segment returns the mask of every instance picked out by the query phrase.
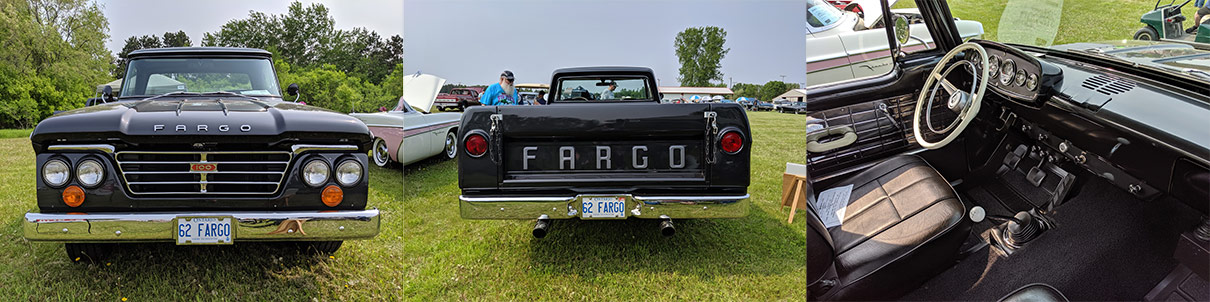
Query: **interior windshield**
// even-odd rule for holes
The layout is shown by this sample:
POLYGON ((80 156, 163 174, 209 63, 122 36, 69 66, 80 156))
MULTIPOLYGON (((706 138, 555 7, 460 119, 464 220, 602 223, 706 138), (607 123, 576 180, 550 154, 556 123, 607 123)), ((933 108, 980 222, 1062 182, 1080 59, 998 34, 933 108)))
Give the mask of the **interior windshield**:
POLYGON ((557 100, 603 101, 620 100, 653 100, 647 85, 648 81, 644 78, 626 78, 610 77, 606 78, 596 77, 588 77, 584 78, 574 78, 560 79, 558 87, 562 87, 557 100))
POLYGON ((209 93, 218 92, 229 92, 252 96, 279 96, 280 92, 272 66, 272 62, 267 59, 227 59, 209 58, 165 59, 140 59, 130 62, 122 87, 121 97, 157 95, 174 92, 209 93))
MULTIPOLYGON (((959 22, 979 22, 984 32, 981 38, 1008 44, 1041 47, 1104 59, 1121 61, 1188 77, 1210 81, 1210 15, 1210 0, 1172 0, 1116 2, 1112 5, 1101 5, 1101 1, 1069 0, 1041 0, 1021 1, 1009 1, 1004 5, 990 5, 975 1, 948 1, 952 16, 959 22)), ((900 10, 914 8, 914 1, 901 1, 892 7, 900 10)))

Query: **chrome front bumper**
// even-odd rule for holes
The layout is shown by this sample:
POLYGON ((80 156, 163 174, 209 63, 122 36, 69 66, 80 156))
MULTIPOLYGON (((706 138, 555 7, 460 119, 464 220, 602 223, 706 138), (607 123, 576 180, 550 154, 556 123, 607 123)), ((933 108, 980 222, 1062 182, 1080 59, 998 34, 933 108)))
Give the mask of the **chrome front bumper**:
POLYGON ((373 238, 380 230, 380 214, 377 209, 352 211, 243 212, 151 212, 47 214, 30 212, 25 215, 23 222, 24 238, 33 241, 77 242, 148 242, 155 241, 176 242, 178 217, 232 217, 233 241, 323 241, 373 238))
POLYGON ((626 218, 657 219, 665 215, 674 219, 701 218, 737 218, 746 216, 749 208, 749 194, 734 196, 670 196, 648 197, 625 194, 616 195, 602 194, 586 194, 566 197, 480 197, 460 196, 460 216, 465 219, 535 219, 545 214, 551 219, 565 219, 580 218, 582 199, 587 197, 613 196, 626 198, 626 218))

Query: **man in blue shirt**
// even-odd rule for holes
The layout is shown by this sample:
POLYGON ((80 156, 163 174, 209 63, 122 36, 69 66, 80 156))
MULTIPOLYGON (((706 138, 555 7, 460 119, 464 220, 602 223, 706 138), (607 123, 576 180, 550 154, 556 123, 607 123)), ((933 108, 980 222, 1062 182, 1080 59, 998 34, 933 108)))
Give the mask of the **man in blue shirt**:
POLYGON ((518 104, 517 99, 517 91, 514 87, 514 76, 511 71, 505 70, 500 76, 500 81, 487 87, 481 95, 480 103, 485 106, 508 105, 513 105, 518 104))
POLYGON ((1195 19, 1192 27, 1186 30, 1186 33, 1190 34, 1194 34, 1197 30, 1203 19, 1206 15, 1210 15, 1210 0, 1197 0, 1194 5, 1195 8, 1197 8, 1195 19))

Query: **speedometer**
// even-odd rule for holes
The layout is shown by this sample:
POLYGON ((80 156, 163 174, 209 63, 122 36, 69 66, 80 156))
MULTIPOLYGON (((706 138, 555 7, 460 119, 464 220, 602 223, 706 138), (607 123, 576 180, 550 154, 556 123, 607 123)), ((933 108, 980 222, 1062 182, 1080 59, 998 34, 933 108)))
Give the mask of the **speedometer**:
POLYGON ((1002 62, 1000 69, 1000 81, 1002 85, 1007 86, 1012 83, 1014 77, 1016 72, 1016 68, 1015 63, 1012 59, 1005 58, 1002 62))

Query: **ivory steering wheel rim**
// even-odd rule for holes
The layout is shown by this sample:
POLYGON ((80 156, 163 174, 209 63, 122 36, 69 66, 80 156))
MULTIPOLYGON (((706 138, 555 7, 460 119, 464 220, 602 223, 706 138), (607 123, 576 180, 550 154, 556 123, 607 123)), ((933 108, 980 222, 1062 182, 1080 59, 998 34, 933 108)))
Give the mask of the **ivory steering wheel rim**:
MULTIPOLYGON (((949 144, 965 129, 978 113, 988 82, 988 56, 984 48, 978 44, 971 42, 967 42, 956 47, 948 52, 937 64, 927 77, 924 86, 927 90, 921 91, 917 101, 913 117, 913 134, 917 142, 923 147, 929 149, 939 149, 949 144), (962 93, 941 74, 948 69, 947 66, 956 55, 966 50, 972 50, 980 56, 979 65, 976 69, 978 73, 975 79, 974 91, 970 92, 965 104, 960 100, 958 105, 965 105, 960 108, 958 117, 960 121, 956 127, 949 132, 942 140, 935 142, 925 141, 921 129, 922 112, 926 105, 931 109, 933 98, 937 89, 944 89, 951 95, 951 99, 958 93, 962 93)), ((952 100, 950 104, 952 110, 954 105, 952 100)), ((929 126, 931 131, 932 126, 930 122, 929 126)))

